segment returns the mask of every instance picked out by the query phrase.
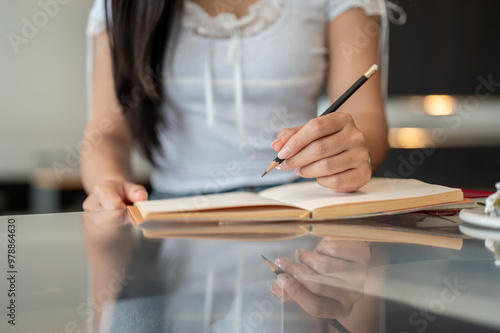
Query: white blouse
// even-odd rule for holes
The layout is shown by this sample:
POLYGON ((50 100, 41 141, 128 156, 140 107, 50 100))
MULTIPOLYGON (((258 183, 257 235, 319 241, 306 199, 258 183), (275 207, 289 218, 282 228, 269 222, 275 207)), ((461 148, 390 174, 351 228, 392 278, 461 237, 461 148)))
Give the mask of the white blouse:
MULTIPOLYGON (((163 77, 166 100, 162 107, 167 124, 160 134, 162 154, 154 154, 159 166, 152 171, 151 183, 154 190, 178 195, 217 192, 241 186, 263 186, 289 182, 297 178, 293 171, 273 171, 261 179, 262 173, 277 155, 270 145, 281 129, 303 125, 317 114, 317 101, 324 89, 327 70, 327 27, 329 22, 350 8, 361 7, 370 15, 381 15, 383 31, 387 26, 384 0, 260 0, 249 8, 248 14, 240 18, 228 13, 212 17, 197 4, 186 0, 182 22, 174 52, 168 54, 173 58, 165 59, 163 77)), ((91 38, 105 29, 104 0, 96 0, 89 16, 87 34, 91 38)), ((88 63, 91 69, 91 52, 88 63)))

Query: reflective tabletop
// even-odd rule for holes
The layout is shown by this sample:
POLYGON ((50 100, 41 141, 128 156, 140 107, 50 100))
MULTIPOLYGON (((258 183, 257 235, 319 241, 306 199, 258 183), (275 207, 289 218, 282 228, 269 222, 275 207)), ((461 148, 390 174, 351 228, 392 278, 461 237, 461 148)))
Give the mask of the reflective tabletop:
MULTIPOLYGON (((298 237, 260 238, 249 232, 238 235, 173 236, 153 239, 146 237, 141 229, 131 223, 127 211, 6 216, 0 216, 0 332, 72 332, 386 332, 500 332, 500 267, 496 266, 494 254, 485 247, 485 239, 465 238, 460 249, 412 244, 401 238, 400 242, 349 240, 332 234, 323 237, 311 234, 298 237), (273 271, 273 264, 276 259, 281 271, 273 271)), ((396 223, 400 216, 389 217, 396 223)))

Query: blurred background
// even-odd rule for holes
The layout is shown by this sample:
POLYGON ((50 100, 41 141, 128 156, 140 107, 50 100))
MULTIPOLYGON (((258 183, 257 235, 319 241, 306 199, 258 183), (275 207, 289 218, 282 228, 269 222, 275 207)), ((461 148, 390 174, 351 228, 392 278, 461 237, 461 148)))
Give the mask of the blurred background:
MULTIPOLYGON (((493 191, 495 182, 500 181, 500 60, 500 20, 496 17, 500 11, 500 2, 493 0, 474 2, 466 0, 393 0, 406 12, 406 20, 390 27, 390 62, 388 112, 391 150, 387 159, 376 175, 395 177, 409 177, 450 186, 493 191)), ((78 177, 78 153, 86 117, 86 83, 85 79, 86 53, 85 27, 92 0, 0 0, 0 214, 71 211, 80 210, 84 195, 78 177)), ((147 169, 142 162, 136 162, 139 181, 147 183, 147 169)))

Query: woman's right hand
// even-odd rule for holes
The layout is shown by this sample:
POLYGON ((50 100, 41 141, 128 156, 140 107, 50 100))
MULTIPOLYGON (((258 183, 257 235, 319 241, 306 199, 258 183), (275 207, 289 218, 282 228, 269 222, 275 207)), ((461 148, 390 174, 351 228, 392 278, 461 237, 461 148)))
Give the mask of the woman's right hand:
POLYGON ((118 210, 123 209, 137 201, 148 200, 148 194, 144 186, 125 181, 117 180, 105 180, 95 185, 83 204, 84 211, 118 210))
POLYGON ((314 251, 299 249, 295 251, 294 256, 297 262, 287 258, 277 258, 275 263, 287 273, 278 275, 278 278, 271 287, 271 291, 285 302, 294 301, 307 313, 314 317, 335 319, 349 316, 354 306, 362 297, 364 293, 364 287, 367 276, 367 269, 371 256, 369 243, 357 241, 347 241, 327 238, 323 238, 314 251))

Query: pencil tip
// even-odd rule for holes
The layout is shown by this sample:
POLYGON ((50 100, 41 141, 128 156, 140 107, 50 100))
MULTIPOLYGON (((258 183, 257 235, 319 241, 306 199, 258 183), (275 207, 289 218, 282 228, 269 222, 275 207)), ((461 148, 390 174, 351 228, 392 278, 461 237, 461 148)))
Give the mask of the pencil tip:
POLYGON ((261 255, 262 257, 273 272, 277 275, 284 273, 285 273, 281 268, 274 263, 267 259, 265 256, 261 255))
POLYGON ((267 169, 263 174, 261 177, 263 177, 284 161, 283 159, 275 158, 277 159, 273 160, 267 169))

